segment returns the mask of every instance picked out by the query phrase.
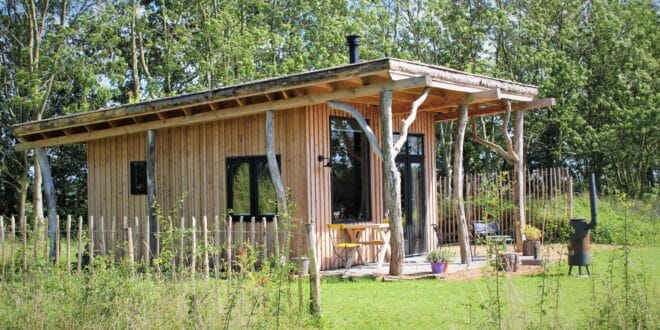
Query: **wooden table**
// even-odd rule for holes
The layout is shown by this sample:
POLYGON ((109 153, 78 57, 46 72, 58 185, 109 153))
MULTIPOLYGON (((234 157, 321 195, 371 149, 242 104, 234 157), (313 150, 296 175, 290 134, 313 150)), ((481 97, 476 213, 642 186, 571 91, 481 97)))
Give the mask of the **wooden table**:
MULTIPOLYGON (((347 232, 351 243, 357 243, 363 245, 374 245, 379 246, 378 257, 378 267, 382 266, 386 254, 390 249, 390 226, 386 223, 358 223, 354 224, 346 224, 344 228, 347 232), (379 238, 369 241, 362 240, 363 233, 368 230, 374 230, 379 238)), ((359 258, 362 258, 361 253, 358 253, 359 258)), ((362 260, 363 264, 364 260, 362 260)))

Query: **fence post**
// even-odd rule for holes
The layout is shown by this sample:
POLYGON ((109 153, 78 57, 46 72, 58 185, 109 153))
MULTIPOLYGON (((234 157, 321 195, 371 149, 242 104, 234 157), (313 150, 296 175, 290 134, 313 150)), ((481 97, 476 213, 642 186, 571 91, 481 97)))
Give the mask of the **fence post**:
POLYGON ((219 216, 216 215, 214 218, 215 238, 215 245, 214 243, 215 249, 213 254, 214 256, 214 268, 215 278, 218 279, 219 277, 219 258, 220 234, 220 230, 219 226, 220 226, 219 216))
POLYGON ((126 230, 126 234, 128 242, 128 257, 129 267, 131 271, 132 275, 134 271, 134 265, 135 255, 134 250, 133 237, 132 230, 130 226, 129 226, 125 228, 126 230))
POLYGON ((265 217, 262 217, 262 233, 263 253, 263 257, 265 260, 268 256, 268 247, 267 228, 267 221, 265 217))
POLYGON ((305 225, 308 243, 308 252, 310 272, 310 313, 319 316, 321 315, 320 279, 319 272, 321 271, 316 257, 316 237, 314 227, 314 223, 311 222, 305 225))
POLYGON ((82 240, 83 224, 83 220, 82 216, 79 216, 78 221, 78 231, 77 235, 78 239, 78 244, 77 265, 77 271, 80 273, 82 269, 82 240))
POLYGON ((275 254, 278 258, 280 254, 279 239, 278 222, 278 218, 275 216, 273 219, 274 238, 274 242, 275 254))
POLYGON ((12 215, 10 219, 11 226, 10 247, 10 260, 9 258, 10 264, 10 270, 12 274, 12 278, 14 278, 14 257, 15 259, 14 252, 14 245, 16 228, 15 227, 15 217, 12 215))
POLYGON ((255 222, 256 220, 254 216, 251 217, 250 228, 250 243, 254 249, 256 246, 256 224, 255 222))
POLYGON ((180 224, 179 228, 180 232, 179 256, 180 260, 179 262, 181 271, 185 269, 184 264, 185 266, 184 258, 185 238, 185 218, 182 216, 180 219, 180 224))
POLYGON ((59 266, 60 256, 60 235, 61 237, 60 228, 60 218, 58 214, 56 217, 55 239, 55 264, 59 266))
POLYGON ((573 178, 569 173, 568 178, 568 193, 567 191, 568 196, 567 215, 569 220, 572 219, 573 199, 573 178))
POLYGON ((106 247, 106 232, 105 227, 104 216, 101 216, 100 221, 99 230, 100 228, 100 234, 99 232, 100 238, 100 245, 101 253, 104 254, 107 252, 106 247))
POLYGON ((5 247, 6 241, 5 236, 5 232, 4 217, 0 215, 0 231, 1 249, 0 254, 1 252, 2 262, 2 275, 3 283, 5 282, 6 278, 6 262, 5 247))
POLYGON ((71 266, 70 254, 71 246, 71 237, 70 233, 71 227, 72 218, 71 215, 67 215, 66 234, 67 245, 66 248, 66 254, 67 268, 70 272, 71 266))
POLYGON ((27 217, 23 216, 21 220, 22 237, 23 241, 23 255, 22 253, 23 261, 22 259, 23 267, 23 271, 27 273, 27 252, 28 254, 27 247, 27 217))
POLYGON ((195 229, 196 231, 196 218, 192 215, 191 226, 192 236, 191 241, 192 239, 191 264, 191 277, 194 281, 195 276, 196 266, 197 243, 195 229))
POLYGON ((90 216, 89 219, 88 227, 90 239, 89 254, 90 264, 93 264, 94 256, 94 220, 93 216, 90 216))
POLYGON ((226 239, 227 247, 226 251, 227 265, 227 275, 229 280, 231 280, 232 270, 232 239, 233 225, 233 221, 231 216, 229 216, 227 226, 226 225, 227 231, 227 235, 226 239))
POLYGON ((202 231, 203 235, 204 257, 204 263, 203 261, 205 276, 205 280, 208 281, 210 276, 209 264, 208 245, 208 236, 207 217, 205 214, 202 219, 202 231))

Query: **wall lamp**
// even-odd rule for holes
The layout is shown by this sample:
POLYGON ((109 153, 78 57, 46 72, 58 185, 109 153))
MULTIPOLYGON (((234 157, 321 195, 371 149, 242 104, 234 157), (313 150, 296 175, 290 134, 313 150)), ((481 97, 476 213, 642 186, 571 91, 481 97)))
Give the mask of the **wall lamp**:
POLYGON ((331 168, 333 165, 330 157, 324 157, 323 155, 319 155, 317 158, 318 162, 324 163, 322 162, 327 161, 327 163, 322 166, 325 167, 331 168))

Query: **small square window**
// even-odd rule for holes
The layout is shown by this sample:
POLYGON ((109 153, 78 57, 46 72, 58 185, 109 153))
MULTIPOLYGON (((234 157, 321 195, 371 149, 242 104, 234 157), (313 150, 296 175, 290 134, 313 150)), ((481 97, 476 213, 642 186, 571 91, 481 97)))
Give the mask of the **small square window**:
POLYGON ((133 195, 143 195, 147 194, 147 180, 146 161, 132 161, 130 164, 131 191, 130 193, 133 195))
MULTIPOLYGON (((275 188, 271 179, 266 156, 247 156, 243 157, 231 157, 227 158, 227 193, 228 201, 227 205, 233 216, 254 216, 258 219, 265 218, 270 220, 276 215, 277 211, 276 202, 277 198, 275 188)), ((279 165, 279 156, 276 156, 279 165)))

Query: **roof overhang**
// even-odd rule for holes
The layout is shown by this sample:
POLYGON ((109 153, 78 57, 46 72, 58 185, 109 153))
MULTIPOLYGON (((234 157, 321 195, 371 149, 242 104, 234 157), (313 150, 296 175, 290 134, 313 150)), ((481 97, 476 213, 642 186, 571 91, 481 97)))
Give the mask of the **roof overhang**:
POLYGON ((297 108, 332 101, 373 104, 378 104, 380 91, 393 90, 393 113, 408 113, 411 104, 427 86, 432 89, 419 111, 437 113, 436 120, 449 120, 460 104, 468 104, 471 113, 484 115, 503 112, 503 99, 518 103, 518 108, 523 109, 533 101, 539 90, 534 86, 462 72, 443 67, 389 58, 341 66, 242 84, 93 111, 20 124, 15 126, 15 132, 20 142, 16 146, 17 150, 76 143, 162 128, 181 126, 211 121, 259 114, 269 110, 279 110, 297 108))

